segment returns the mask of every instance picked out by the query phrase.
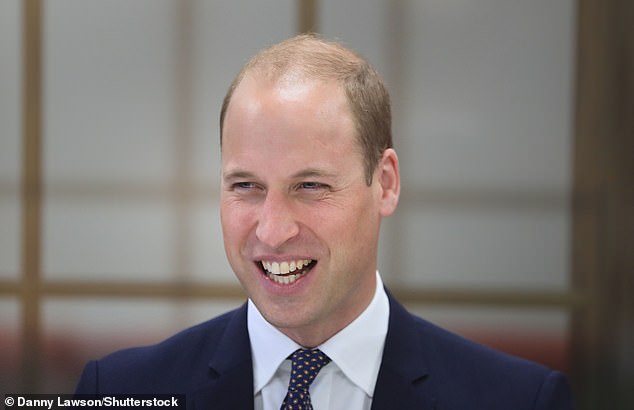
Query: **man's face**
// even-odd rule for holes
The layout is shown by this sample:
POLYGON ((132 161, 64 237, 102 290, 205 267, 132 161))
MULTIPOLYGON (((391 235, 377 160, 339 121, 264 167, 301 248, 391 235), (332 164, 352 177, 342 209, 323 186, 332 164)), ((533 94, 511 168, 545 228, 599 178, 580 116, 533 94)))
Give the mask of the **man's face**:
MULTIPOLYGON (((374 293, 378 235, 381 216, 391 213, 390 206, 386 206, 381 171, 385 165, 378 166, 371 186, 366 185, 361 151, 347 101, 341 87, 334 83, 285 78, 274 82, 247 75, 235 91, 226 115, 223 132, 222 166, 221 219, 227 257, 238 279, 267 321, 301 344, 308 346, 321 343, 352 321, 369 303, 374 293)), ((390 164, 397 167, 395 155, 390 164)))

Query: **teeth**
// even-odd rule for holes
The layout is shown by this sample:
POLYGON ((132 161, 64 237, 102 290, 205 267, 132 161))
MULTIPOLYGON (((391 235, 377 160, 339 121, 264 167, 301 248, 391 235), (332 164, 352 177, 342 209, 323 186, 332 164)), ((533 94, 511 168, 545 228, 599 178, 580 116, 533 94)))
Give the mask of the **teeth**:
POLYGON ((299 277, 303 275, 304 274, 293 274, 284 276, 269 274, 268 277, 272 280, 277 283, 286 285, 294 283, 299 277))
POLYGON ((302 268, 307 266, 313 261, 309 259, 305 259, 303 260, 298 260, 279 262, 261 261, 262 266, 270 279, 277 283, 286 285, 293 283, 306 272, 301 272, 302 268), (291 273, 297 271, 299 272, 295 274, 291 273))

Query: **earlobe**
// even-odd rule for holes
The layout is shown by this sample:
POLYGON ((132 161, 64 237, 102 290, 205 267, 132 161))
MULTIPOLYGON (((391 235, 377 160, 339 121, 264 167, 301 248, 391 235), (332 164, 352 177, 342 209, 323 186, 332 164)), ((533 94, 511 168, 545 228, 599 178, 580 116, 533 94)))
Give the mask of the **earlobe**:
POLYGON ((394 149, 388 147, 384 152, 379 164, 379 171, 378 180, 380 184, 381 192, 381 201, 380 212, 382 216, 390 216, 396 209, 400 194, 400 174, 398 157, 394 149))

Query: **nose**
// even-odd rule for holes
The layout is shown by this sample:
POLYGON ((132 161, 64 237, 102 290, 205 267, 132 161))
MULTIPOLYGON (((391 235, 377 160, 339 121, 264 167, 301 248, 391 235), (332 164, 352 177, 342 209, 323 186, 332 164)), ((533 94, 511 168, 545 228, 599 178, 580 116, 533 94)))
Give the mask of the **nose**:
POLYGON ((292 211, 290 200, 282 194, 276 193, 269 191, 265 199, 262 203, 258 223, 256 229, 256 236, 259 241, 273 249, 278 249, 284 244, 299 234, 299 226, 292 211))

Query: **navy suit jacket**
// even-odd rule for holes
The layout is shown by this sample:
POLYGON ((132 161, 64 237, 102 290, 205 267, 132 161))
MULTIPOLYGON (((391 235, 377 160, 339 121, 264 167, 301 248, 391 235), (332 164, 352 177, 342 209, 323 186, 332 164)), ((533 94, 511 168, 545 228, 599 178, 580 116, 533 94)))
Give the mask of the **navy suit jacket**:
MULTIPOLYGON (((562 374, 531 362, 491 350, 455 335, 409 313, 390 295, 390 317, 384 352, 372 403, 372 409, 465 410, 516 410, 573 409, 572 401, 567 381, 562 374)), ((187 401, 187 409, 253 409, 253 376, 250 343, 247 327, 247 311, 246 304, 240 308, 181 332, 157 345, 123 350, 87 364, 77 388, 76 394, 185 394, 187 401)))

